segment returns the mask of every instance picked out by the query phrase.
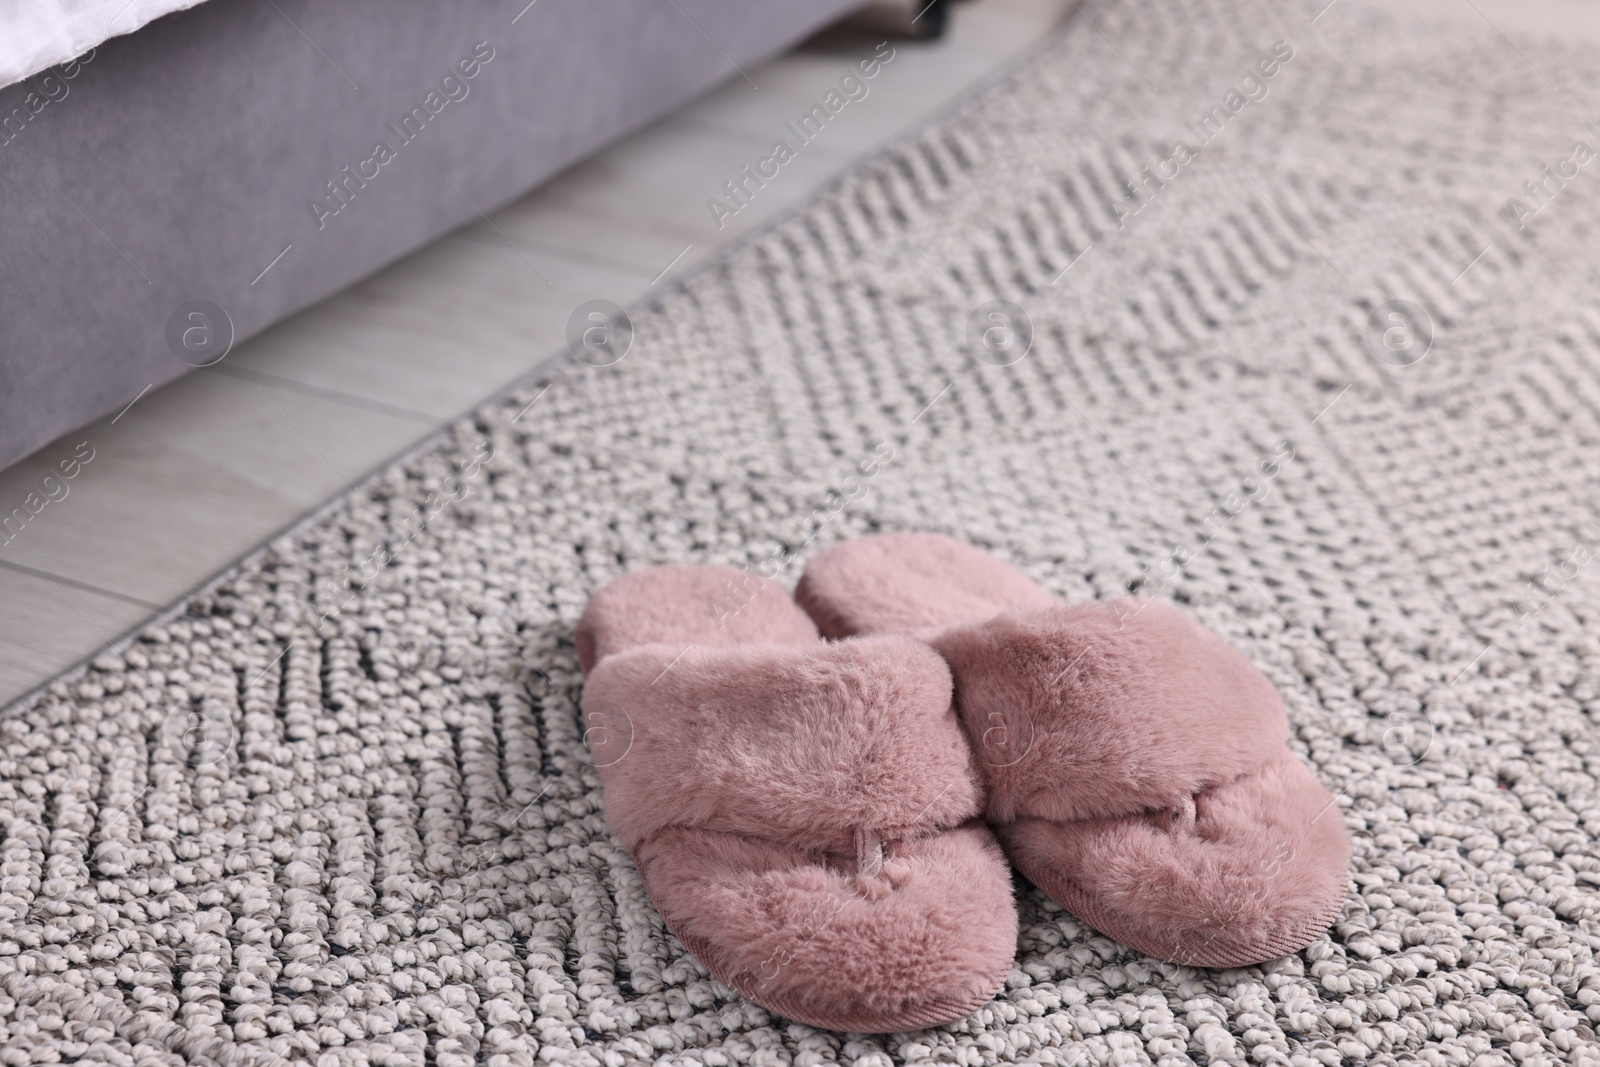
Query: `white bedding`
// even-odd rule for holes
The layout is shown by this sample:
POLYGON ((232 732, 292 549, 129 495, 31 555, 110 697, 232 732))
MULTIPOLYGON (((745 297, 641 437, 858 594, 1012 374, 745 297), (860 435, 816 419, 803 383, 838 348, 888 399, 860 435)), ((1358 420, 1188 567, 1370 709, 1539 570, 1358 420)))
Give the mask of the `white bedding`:
POLYGON ((8 85, 79 56, 107 40, 134 31, 162 15, 194 6, 202 0, 0 0, 0 86, 8 85))

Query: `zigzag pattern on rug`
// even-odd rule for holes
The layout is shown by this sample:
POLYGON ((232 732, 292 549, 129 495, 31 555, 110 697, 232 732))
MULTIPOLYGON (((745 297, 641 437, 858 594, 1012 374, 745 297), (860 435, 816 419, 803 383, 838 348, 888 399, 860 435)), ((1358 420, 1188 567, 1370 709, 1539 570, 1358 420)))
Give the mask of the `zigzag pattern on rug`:
POLYGON ((1494 33, 1339 6, 1312 24, 1322 4, 1144 0, 1097 8, 980 94, 636 312, 634 349, 614 367, 569 366, 494 403, 250 558, 160 622, 0 718, 0 1045, 48 1060, 134 1064, 924 1063, 1597 1063, 1600 616, 1585 586, 1600 469, 1600 321, 1595 316, 1597 202, 1576 184, 1529 218, 1508 215, 1506 202, 1587 134, 1574 104, 1545 85, 1595 85, 1596 60, 1563 43, 1509 45, 1494 33), (1247 654, 1285 695, 1296 749, 1330 790, 1354 839, 1353 890, 1327 938, 1269 965, 1213 973, 1150 960, 1105 938, 1023 886, 1017 965, 1000 997, 959 1024, 875 1039, 810 1030, 769 1015, 718 984, 665 931, 599 812, 598 779, 579 725, 573 627, 591 590, 624 571, 661 562, 729 563, 793 582, 810 553, 867 531, 940 531, 995 551, 1068 602, 1145 590, 1176 601, 1247 654), (1295 57, 1135 214, 1124 218, 1131 188, 1280 41, 1295 57), (969 345, 969 319, 990 301, 1009 301, 1017 345, 1003 361, 969 345))

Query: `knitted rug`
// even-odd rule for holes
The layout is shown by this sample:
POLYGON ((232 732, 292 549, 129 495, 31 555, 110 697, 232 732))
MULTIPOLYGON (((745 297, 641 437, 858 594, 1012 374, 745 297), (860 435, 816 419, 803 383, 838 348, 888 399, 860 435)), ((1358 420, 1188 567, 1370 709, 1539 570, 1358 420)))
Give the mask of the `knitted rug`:
POLYGON ((1600 336, 1594 102, 1600 64, 1567 43, 1507 40, 1486 23, 1439 25, 1316 3, 1143 0, 1093 8, 972 100, 848 175, 814 202, 633 313, 631 348, 593 351, 481 410, 245 562, 165 618, 0 718, 0 1061, 122 1064, 945 1063, 1599 1063, 1600 611, 1593 596, 1600 527, 1600 336), (1285 694, 1297 751, 1329 787, 1354 838, 1353 889, 1332 931, 1298 956, 1215 973, 1146 959, 1077 922, 1021 881, 1017 963, 1003 995, 968 1019, 933 1031, 882 1037, 819 1032, 772 1016, 719 986, 664 928, 606 825, 581 726, 572 629, 590 591, 628 569, 683 560, 763 568, 790 582, 819 547, 876 530, 939 530, 999 553, 1069 601, 1139 592, 1175 600, 1245 651, 1285 694))

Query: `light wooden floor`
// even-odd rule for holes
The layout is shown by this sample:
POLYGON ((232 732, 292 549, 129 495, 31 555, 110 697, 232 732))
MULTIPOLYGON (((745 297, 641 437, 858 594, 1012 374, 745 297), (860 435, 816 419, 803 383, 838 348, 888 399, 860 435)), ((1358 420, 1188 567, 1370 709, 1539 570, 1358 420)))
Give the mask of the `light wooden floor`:
MULTIPOLYGON (((823 38, 749 74, 760 90, 735 77, 719 91, 605 151, 480 223, 456 232, 359 285, 243 344, 220 364, 145 395, 129 410, 60 440, 0 476, 0 502, 21 501, 81 441, 91 442, 95 458, 0 555, 0 704, 20 695, 144 621, 373 469, 553 355, 562 344, 567 316, 580 302, 599 297, 624 305, 797 203, 853 160, 942 108, 1075 11, 1075 0, 975 0, 955 7, 948 38, 936 43, 896 42, 897 58, 873 81, 870 95, 847 110, 720 232, 704 203, 742 165, 764 155, 785 121, 809 107, 872 42, 823 38)), ((1409 0, 1416 6, 1494 22, 1503 31, 1582 29, 1600 38, 1600 7, 1575 0, 1409 0)), ((1372 0, 1336 0, 1319 18, 1338 19, 1338 5, 1372 0)))

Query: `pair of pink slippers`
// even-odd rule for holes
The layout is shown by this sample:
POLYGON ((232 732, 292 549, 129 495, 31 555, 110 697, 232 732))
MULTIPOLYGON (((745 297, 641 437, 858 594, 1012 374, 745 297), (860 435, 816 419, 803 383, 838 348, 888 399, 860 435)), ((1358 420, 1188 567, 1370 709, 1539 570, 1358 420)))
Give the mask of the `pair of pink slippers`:
POLYGON ((1332 797, 1285 746, 1289 728, 1276 690, 1240 653, 1173 606, 1151 598, 1064 605, 999 559, 940 535, 895 533, 833 547, 809 562, 793 600, 779 585, 727 567, 663 566, 624 576, 593 595, 577 630, 585 719, 610 825, 635 858, 645 890, 674 935, 722 981, 770 1011, 813 1026, 855 1032, 903 1032, 957 1020, 990 1001, 1011 972, 1018 928, 1008 860, 1071 915, 1153 957, 1203 967, 1255 964, 1297 951, 1321 935, 1343 907, 1350 845, 1332 797))

